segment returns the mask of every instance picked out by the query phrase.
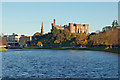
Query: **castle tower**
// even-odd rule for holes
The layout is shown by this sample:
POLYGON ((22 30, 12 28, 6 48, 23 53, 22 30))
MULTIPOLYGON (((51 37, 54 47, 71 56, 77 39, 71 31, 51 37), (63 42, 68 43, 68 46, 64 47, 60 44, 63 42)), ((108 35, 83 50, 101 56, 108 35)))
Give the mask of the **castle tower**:
POLYGON ((74 23, 69 23, 69 27, 70 33, 75 33, 75 28, 74 23))
POLYGON ((56 19, 54 19, 54 26, 56 23, 56 19))
POLYGON ((79 33, 79 25, 77 23, 75 26, 75 33, 79 33))
POLYGON ((44 32, 43 23, 42 21, 41 33, 41 35, 44 35, 44 32))

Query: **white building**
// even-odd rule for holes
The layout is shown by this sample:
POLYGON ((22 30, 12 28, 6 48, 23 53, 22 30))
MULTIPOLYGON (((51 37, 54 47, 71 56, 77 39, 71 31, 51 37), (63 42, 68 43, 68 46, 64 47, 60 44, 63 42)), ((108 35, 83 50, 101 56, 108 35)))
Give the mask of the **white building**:
POLYGON ((9 34, 1 36, 7 40, 7 42, 19 42, 19 37, 20 39, 21 35, 18 35, 14 33, 11 35, 7 35, 9 34))
POLYGON ((8 43, 9 46, 19 46, 23 43, 24 39, 27 43, 27 41, 31 41, 32 40, 32 36, 26 35, 18 35, 14 33, 12 35, 4 34, 2 34, 2 37, 6 39, 8 43))

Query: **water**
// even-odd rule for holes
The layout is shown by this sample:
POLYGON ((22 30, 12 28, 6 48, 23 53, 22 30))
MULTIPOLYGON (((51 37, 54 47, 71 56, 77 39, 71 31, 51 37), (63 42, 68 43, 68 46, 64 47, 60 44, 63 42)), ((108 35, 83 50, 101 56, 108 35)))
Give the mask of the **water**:
POLYGON ((5 78, 5 77, 8 78, 118 78, 118 55, 116 54, 104 52, 94 51, 88 51, 70 50, 56 50, 42 49, 38 49, 32 50, 34 49, 24 50, 19 49, 14 50, 10 49, 6 52, 3 52, 2 55, 2 77, 5 78))

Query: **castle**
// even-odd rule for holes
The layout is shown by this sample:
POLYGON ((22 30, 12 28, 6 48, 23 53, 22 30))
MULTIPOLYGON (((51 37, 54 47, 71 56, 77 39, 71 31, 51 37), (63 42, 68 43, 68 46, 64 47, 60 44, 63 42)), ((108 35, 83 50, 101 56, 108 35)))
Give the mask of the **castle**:
POLYGON ((63 26, 59 25, 61 26, 57 25, 56 24, 56 20, 54 18, 54 23, 52 23, 52 28, 55 27, 60 30, 68 29, 70 33, 84 33, 88 34, 89 30, 89 24, 79 24, 69 23, 69 25, 65 25, 63 26))

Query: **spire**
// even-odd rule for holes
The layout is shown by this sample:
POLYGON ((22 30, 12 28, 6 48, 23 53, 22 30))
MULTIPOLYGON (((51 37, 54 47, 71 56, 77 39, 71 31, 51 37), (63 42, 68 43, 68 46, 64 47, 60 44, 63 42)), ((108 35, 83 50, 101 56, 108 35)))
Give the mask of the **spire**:
POLYGON ((44 32, 43 23, 42 21, 41 33, 41 35, 44 35, 44 32))

